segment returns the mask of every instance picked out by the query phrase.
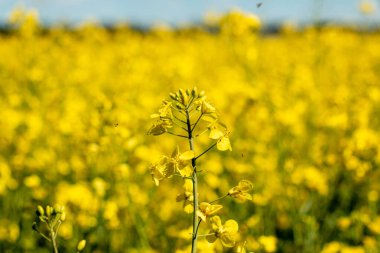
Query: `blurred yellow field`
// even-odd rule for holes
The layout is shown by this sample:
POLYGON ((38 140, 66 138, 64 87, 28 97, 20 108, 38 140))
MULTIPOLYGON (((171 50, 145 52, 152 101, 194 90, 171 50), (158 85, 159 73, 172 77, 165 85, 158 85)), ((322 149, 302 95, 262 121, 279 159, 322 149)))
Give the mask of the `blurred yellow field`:
MULTIPOLYGON (((235 219, 239 224, 239 231, 247 252, 326 253, 380 253, 380 170, 380 35, 379 31, 365 32, 335 26, 311 27, 298 31, 287 25, 277 34, 259 34, 260 24, 258 19, 233 12, 219 20, 209 20, 206 27, 171 29, 164 27, 155 27, 146 31, 137 31, 122 25, 108 29, 95 24, 87 24, 73 30, 56 27, 42 29, 32 14, 15 13, 12 20, 15 31, 0 36, 0 252, 49 252, 47 245, 31 228, 37 206, 58 203, 66 207, 67 218, 60 228, 58 242, 61 252, 73 252, 80 240, 87 239, 86 252, 190 252, 191 218, 175 200, 182 191, 182 179, 173 177, 156 187, 148 168, 164 154, 170 154, 179 141, 170 135, 154 137, 146 134, 152 123, 151 114, 155 113, 168 94, 182 88, 204 90, 231 133, 230 138, 232 150, 221 153, 213 150, 198 164, 202 171, 199 176, 200 198, 211 200, 221 196, 243 178, 253 182, 252 200, 239 205, 235 200, 225 199, 222 213, 225 219, 235 219)), ((199 252, 235 252, 216 242, 212 244, 200 237, 198 244, 199 252)), ((184 139, 179 148, 186 151, 187 143, 184 139)), ((209 230, 201 227, 200 235, 209 230)))

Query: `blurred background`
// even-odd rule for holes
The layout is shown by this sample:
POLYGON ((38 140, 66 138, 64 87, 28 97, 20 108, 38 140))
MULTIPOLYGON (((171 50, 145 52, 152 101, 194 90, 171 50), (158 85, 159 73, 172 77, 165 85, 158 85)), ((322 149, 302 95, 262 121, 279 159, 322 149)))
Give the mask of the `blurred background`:
MULTIPOLYGON (((162 102, 171 92, 196 86, 205 92, 209 100, 231 132, 232 151, 220 152, 213 150, 200 159, 201 174, 199 180, 201 201, 211 201, 225 194, 243 178, 253 182, 252 199, 243 203, 226 197, 220 216, 223 222, 231 218, 239 222, 239 235, 235 240, 249 252, 264 253, 380 253, 380 61, 379 0, 285 0, 187 1, 173 0, 129 1, 49 0, 20 1, 0 0, 0 207, 0 252, 51 252, 49 243, 31 229, 37 205, 63 204, 68 216, 60 228, 58 239, 59 252, 74 252, 78 241, 87 240, 86 252, 158 252, 190 252, 191 216, 183 211, 183 204, 175 201, 177 196, 183 192, 183 179, 175 177, 162 181, 157 188, 150 174, 149 167, 163 155, 170 155, 177 143, 181 151, 188 150, 187 143, 170 135, 148 136, 147 131, 153 123, 149 115, 156 113, 162 102)), ((223 248, 219 241, 212 244, 200 238, 198 252, 242 252, 235 248, 223 248)), ((196 143, 196 152, 201 153, 212 141, 201 137, 196 143)), ((208 234, 209 227, 202 223, 200 234, 208 234)))

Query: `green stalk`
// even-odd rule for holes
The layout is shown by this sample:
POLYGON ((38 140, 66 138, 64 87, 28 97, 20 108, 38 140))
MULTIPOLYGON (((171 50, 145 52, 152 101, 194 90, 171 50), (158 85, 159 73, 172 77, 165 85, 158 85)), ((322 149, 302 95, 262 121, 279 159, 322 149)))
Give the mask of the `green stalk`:
MULTIPOLYGON (((191 253, 196 253, 197 249, 197 241, 198 233, 197 229, 198 225, 198 219, 196 213, 198 209, 198 190, 197 177, 196 162, 196 158, 193 158, 192 161, 193 173, 192 177, 193 187, 193 196, 194 200, 193 205, 193 223, 192 244, 192 248, 191 253)), ((190 119, 189 111, 187 109, 186 112, 186 119, 188 135, 190 150, 194 151, 194 146, 193 141, 192 130, 190 119)))
POLYGON ((55 238, 56 238, 56 235, 53 229, 54 228, 50 228, 50 233, 51 241, 53 245, 53 253, 58 253, 58 249, 55 238))

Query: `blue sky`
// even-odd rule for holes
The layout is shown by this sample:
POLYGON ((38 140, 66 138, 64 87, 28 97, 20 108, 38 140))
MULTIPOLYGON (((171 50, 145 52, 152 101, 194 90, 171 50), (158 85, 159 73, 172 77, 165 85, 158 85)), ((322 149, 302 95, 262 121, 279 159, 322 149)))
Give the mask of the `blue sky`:
POLYGON ((4 22, 7 18, 12 9, 18 6, 22 6, 26 9, 31 8, 38 10, 40 18, 44 23, 55 23, 63 21, 67 23, 77 24, 89 20, 97 20, 101 22, 128 21, 136 24, 149 25, 160 23, 178 25, 200 21, 204 17, 207 12, 222 13, 233 8, 238 8, 245 11, 254 13, 260 17, 264 23, 273 22, 292 22, 297 23, 313 21, 317 18, 351 23, 364 22, 368 22, 380 24, 380 0, 134 0, 136 1, 128 0, 0 0, 0 22, 4 22), (361 1, 368 1, 373 3, 376 8, 376 12, 369 16, 365 16, 360 13, 358 9, 361 1), (256 4, 262 2, 261 8, 257 8, 256 4))

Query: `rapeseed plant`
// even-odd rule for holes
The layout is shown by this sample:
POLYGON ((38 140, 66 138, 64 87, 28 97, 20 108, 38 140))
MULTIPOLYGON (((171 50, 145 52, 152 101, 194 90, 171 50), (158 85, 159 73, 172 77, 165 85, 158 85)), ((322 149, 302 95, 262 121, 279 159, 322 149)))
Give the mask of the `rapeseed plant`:
MULTIPOLYGON (((51 243, 52 247, 53 253, 58 253, 58 249, 57 240, 58 232, 62 223, 66 218, 66 214, 64 206, 56 204, 54 207, 47 205, 45 209, 40 205, 37 206, 36 214, 37 216, 32 226, 33 230, 37 232, 46 240, 51 243)), ((77 253, 81 252, 85 248, 86 242, 85 240, 81 240, 77 246, 77 253)))
POLYGON ((164 100, 157 114, 153 114, 151 117, 156 120, 148 131, 148 134, 155 135, 160 135, 167 133, 188 140, 189 150, 185 151, 181 153, 177 145, 171 157, 164 156, 156 163, 152 164, 150 170, 154 183, 158 186, 160 181, 171 177, 177 175, 183 178, 184 182, 184 192, 178 195, 176 199, 179 202, 183 201, 184 212, 193 214, 193 218, 191 248, 192 253, 197 252, 197 241, 199 228, 202 222, 207 223, 211 228, 210 232, 205 236, 208 242, 214 243, 219 238, 224 247, 234 247, 236 242, 236 235, 238 231, 238 223, 234 220, 228 220, 223 226, 220 217, 215 215, 224 206, 211 204, 229 196, 243 200, 253 199, 248 192, 252 190, 252 183, 247 180, 242 180, 225 195, 211 202, 203 202, 199 203, 199 191, 198 178, 200 171, 197 165, 197 160, 215 147, 221 151, 232 150, 229 138, 229 132, 227 128, 220 120, 215 108, 207 99, 203 91, 199 92, 195 86, 192 90, 187 89, 186 91, 182 89, 175 93, 170 93, 169 98, 164 100), (210 146, 203 151, 197 154, 195 148, 195 144, 196 138, 206 133, 209 132, 209 137, 213 142, 210 146))

